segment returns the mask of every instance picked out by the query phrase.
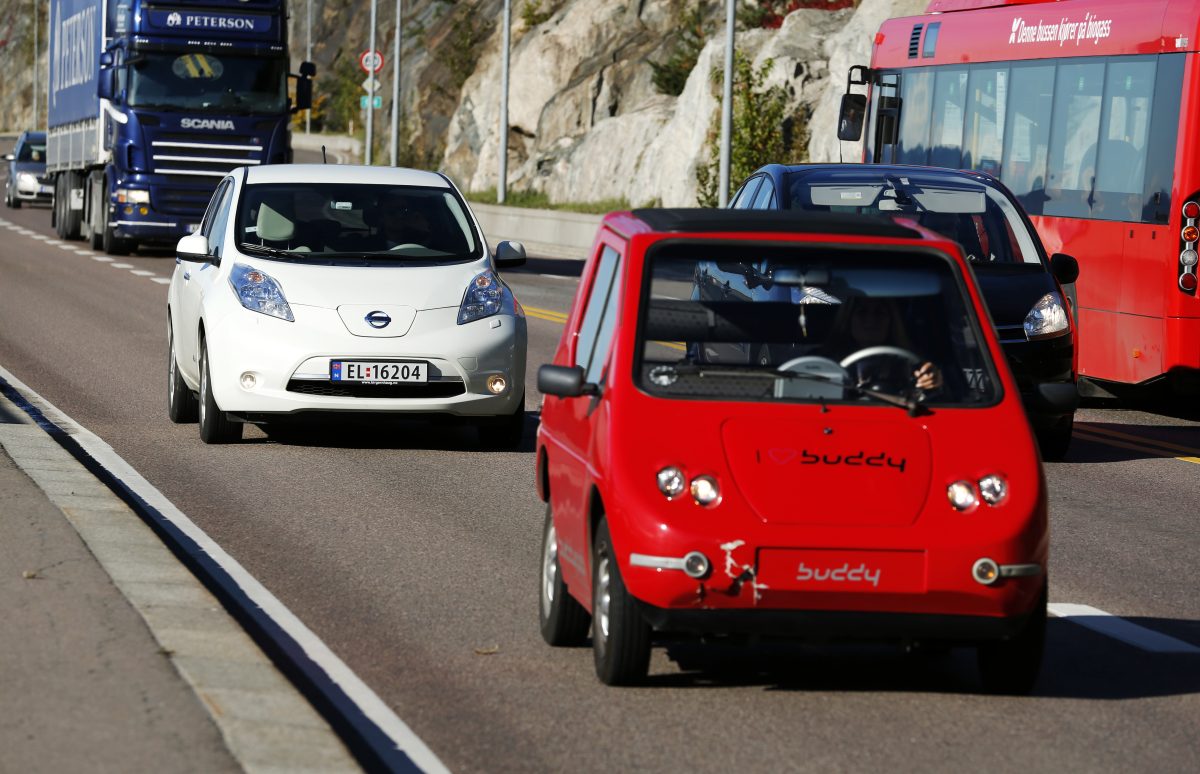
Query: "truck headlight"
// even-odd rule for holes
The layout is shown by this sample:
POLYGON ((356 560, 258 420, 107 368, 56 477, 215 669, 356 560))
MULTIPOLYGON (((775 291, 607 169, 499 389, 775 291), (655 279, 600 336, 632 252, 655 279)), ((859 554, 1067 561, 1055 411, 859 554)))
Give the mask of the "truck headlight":
POLYGON ((1036 302, 1025 318, 1023 326, 1027 339, 1032 340, 1048 338, 1062 335, 1070 331, 1069 319, 1064 303, 1058 292, 1052 292, 1046 294, 1036 302))
POLYGON ((242 306, 249 310, 293 322, 294 316, 278 282, 267 274, 255 268, 242 264, 235 264, 232 268, 229 281, 242 306))
POLYGON ((498 278, 492 271, 488 270, 475 276, 469 284, 461 304, 458 319, 458 324, 463 324, 491 316, 499 312, 502 306, 503 290, 498 278))
POLYGON ((115 191, 118 203, 143 204, 149 204, 150 200, 149 191, 142 189, 131 189, 119 188, 115 191))

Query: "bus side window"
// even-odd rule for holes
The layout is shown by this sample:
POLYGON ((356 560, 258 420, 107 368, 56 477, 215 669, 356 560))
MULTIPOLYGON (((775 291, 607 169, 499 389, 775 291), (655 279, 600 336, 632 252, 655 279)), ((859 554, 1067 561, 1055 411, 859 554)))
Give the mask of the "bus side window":
POLYGON ((904 108, 900 116, 898 162, 903 164, 926 165, 929 159, 929 132, 934 74, 927 69, 923 71, 905 72, 902 87, 903 102, 904 108))
POLYGON ((1011 72, 1001 177, 1029 214, 1042 215, 1045 198, 1047 157, 1054 96, 1053 88, 1055 72, 1054 65, 1015 66, 1011 72))
POLYGON ((957 169, 961 167, 964 120, 964 111, 968 77, 967 68, 939 70, 936 74, 933 98, 930 144, 931 150, 930 165, 957 169))

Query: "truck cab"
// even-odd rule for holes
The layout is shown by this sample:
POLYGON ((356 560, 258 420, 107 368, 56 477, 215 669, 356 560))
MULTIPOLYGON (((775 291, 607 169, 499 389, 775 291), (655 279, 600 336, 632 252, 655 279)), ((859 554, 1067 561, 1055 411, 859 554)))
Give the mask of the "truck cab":
POLYGON ((282 0, 174 0, 168 5, 142 0, 54 0, 59 8, 52 23, 50 167, 55 174, 55 229, 65 239, 82 237, 110 253, 123 254, 143 244, 173 245, 182 236, 195 230, 218 182, 234 167, 291 162, 290 113, 310 105, 312 66, 305 62, 299 76, 290 76, 285 8, 282 0), (295 102, 289 98, 288 77, 298 77, 295 102), (77 102, 75 111, 57 109, 56 98, 65 97, 65 107, 77 102), (76 52, 73 58, 56 53, 67 49, 76 52))

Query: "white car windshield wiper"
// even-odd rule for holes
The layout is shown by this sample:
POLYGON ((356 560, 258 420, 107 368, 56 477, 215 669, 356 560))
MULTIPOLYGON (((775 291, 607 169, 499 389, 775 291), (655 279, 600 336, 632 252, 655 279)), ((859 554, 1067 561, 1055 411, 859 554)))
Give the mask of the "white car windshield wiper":
POLYGON ((295 257, 302 254, 293 251, 276 248, 264 245, 258 245, 251 243, 241 243, 237 246, 242 250, 248 252, 257 252, 261 254, 284 257, 295 257))

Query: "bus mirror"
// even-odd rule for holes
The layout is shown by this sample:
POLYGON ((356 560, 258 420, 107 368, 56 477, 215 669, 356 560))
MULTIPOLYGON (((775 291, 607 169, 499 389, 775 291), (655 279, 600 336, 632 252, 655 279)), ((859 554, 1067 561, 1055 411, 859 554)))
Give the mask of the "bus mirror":
POLYGON ((298 111, 312 108, 313 85, 312 81, 307 78, 299 78, 296 83, 295 90, 296 102, 294 110, 298 111))
POLYGON ((837 133, 838 139, 842 141, 859 141, 862 136, 867 100, 865 95, 847 93, 842 95, 837 133))
POLYGON ((848 69, 847 90, 848 92, 851 85, 866 85, 869 83, 870 71, 869 67, 862 65, 853 65, 848 69))
POLYGON ((115 78, 116 72, 111 67, 106 69, 101 69, 97 78, 97 96, 101 99, 112 100, 114 96, 115 78))

